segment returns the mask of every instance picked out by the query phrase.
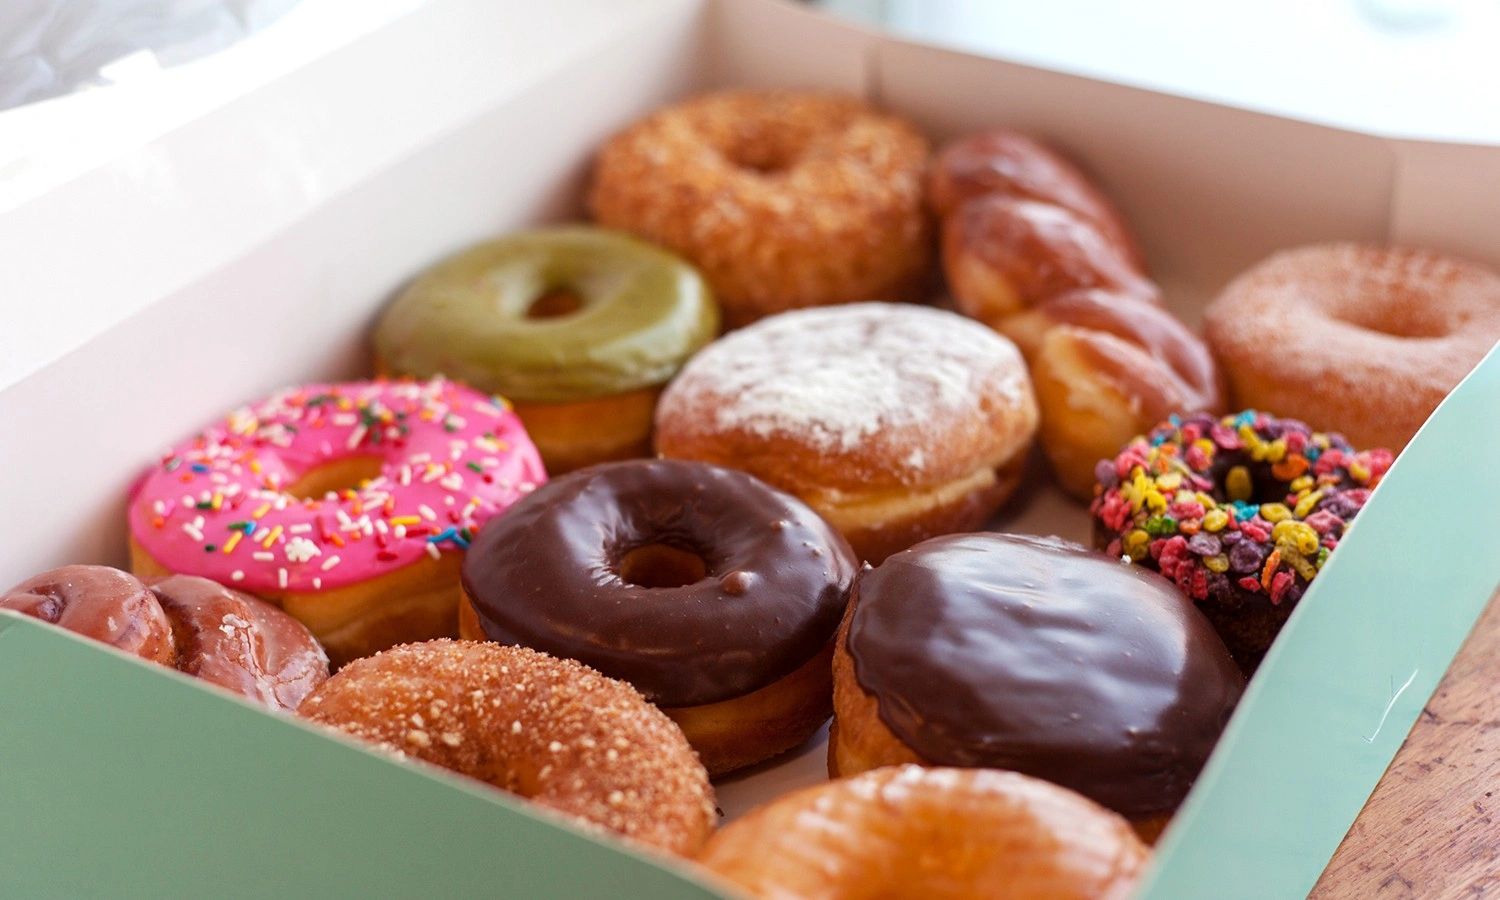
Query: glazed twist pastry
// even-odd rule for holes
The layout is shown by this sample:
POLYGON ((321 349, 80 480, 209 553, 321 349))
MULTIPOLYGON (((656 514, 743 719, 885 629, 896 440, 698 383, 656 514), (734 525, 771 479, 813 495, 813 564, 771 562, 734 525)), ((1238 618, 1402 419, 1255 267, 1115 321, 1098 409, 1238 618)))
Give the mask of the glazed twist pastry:
POLYGON ((0 608, 37 618, 148 661, 176 669, 276 711, 293 711, 308 693, 328 679, 328 656, 304 626, 283 611, 254 597, 196 576, 175 575, 142 581, 130 573, 104 566, 70 565, 43 572, 0 594, 0 608))
POLYGON ((1139 252, 1115 209, 1075 167, 1036 140, 998 129, 958 141, 939 154, 930 178, 930 203, 943 221, 943 265, 957 309, 1016 340, 1029 362, 1041 412, 1040 440, 1064 489, 1084 499, 1092 494, 1094 465, 1170 412, 1220 411, 1224 392, 1206 345, 1161 305, 1159 288, 1143 273, 1139 252))

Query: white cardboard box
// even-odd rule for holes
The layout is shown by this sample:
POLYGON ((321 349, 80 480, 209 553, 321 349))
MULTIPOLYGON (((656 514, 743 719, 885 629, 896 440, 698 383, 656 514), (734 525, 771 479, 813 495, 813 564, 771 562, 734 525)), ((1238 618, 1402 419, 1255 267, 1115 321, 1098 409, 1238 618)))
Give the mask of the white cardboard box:
MULTIPOLYGON (((1231 276, 1278 248, 1325 239, 1412 242, 1500 265, 1500 150, 1381 139, 883 38, 774 0, 575 0, 533 5, 438 0, 0 217, 0 295, 5 303, 45 303, 65 317, 70 297, 108 291, 133 312, 98 337, 0 391, 0 494, 9 513, 0 527, 0 583, 67 561, 123 562, 124 494, 132 478, 163 446, 234 405, 288 383, 368 372, 367 330, 384 301, 420 268, 468 242, 526 224, 576 217, 591 152, 613 131, 663 102, 720 85, 814 87, 852 92, 918 123, 936 142, 998 123, 1042 135, 1085 164, 1134 225, 1172 305, 1190 321, 1231 276)), ((1262 845, 1248 823, 1192 844, 1175 829, 1166 842, 1157 895, 1169 897, 1203 873, 1178 859, 1214 849, 1217 895, 1268 896, 1256 888, 1306 889, 1352 819, 1500 575, 1481 571, 1459 585, 1438 631, 1414 620, 1378 624, 1373 641, 1421 632, 1412 653, 1425 662, 1393 697, 1382 677, 1347 688, 1338 702, 1356 718, 1381 715, 1367 749, 1355 745, 1338 789, 1308 800, 1320 809, 1305 822, 1289 809, 1285 831, 1262 845)), ((821 748, 813 747, 786 763, 721 787, 721 801, 730 815, 785 788, 823 778, 821 748)), ((1088 516, 1053 491, 1041 489, 1003 521, 1009 529, 1084 537, 1088 516)), ((1226 749, 1210 765, 1251 778, 1249 765, 1226 749)), ((1286 761, 1314 760, 1329 744, 1289 747, 1286 761)), ((1199 790, 1182 817, 1207 834, 1199 790)), ((1269 712, 1238 715, 1234 729, 1246 731, 1269 712)), ((1409 659, 1376 661, 1405 679, 1409 659)))

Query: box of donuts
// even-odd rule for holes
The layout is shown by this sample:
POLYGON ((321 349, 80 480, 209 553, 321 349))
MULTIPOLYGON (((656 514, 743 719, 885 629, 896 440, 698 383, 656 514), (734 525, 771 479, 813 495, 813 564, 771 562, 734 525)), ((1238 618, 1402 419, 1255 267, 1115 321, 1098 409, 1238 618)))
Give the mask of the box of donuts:
POLYGON ((15 285, 62 316, 83 292, 118 292, 120 320, 0 390, 4 540, 0 542, 0 882, 6 896, 633 896, 1269 897, 1305 895, 1350 827, 1496 586, 1494 449, 1500 433, 1500 193, 1500 150, 1357 134, 905 42, 774 0, 580 0, 526 5, 437 0, 2 215, 0 234, 15 285))

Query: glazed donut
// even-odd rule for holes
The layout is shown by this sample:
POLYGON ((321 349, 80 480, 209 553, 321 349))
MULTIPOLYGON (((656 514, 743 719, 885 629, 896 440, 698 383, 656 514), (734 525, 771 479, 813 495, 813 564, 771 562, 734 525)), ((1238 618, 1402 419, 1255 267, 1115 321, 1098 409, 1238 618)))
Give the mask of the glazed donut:
POLYGON ((137 575, 197 574, 247 592, 280 606, 308 626, 337 665, 407 639, 456 634, 460 554, 479 525, 546 479, 540 461, 522 425, 504 401, 440 379, 422 382, 380 380, 293 388, 241 409, 166 453, 137 486, 127 510, 133 567, 137 575))
POLYGON ((1315 432, 1300 422, 1247 411, 1218 419, 1205 414, 1172 418, 1127 445, 1113 461, 1101 461, 1097 469, 1098 487, 1091 508, 1096 546, 1112 557, 1122 557, 1162 573, 1199 605, 1247 674, 1253 671, 1351 521, 1394 460, 1389 450, 1355 451, 1340 434, 1315 432))
POLYGON ((1305 420, 1346 435, 1357 446, 1384 446, 1399 452, 1449 391, 1500 341, 1500 274, 1478 264, 1424 250, 1343 243, 1310 246, 1279 252, 1238 277, 1209 307, 1204 322, 1209 343, 1227 371, 1236 404, 1305 420))
POLYGON ((669 253, 625 235, 582 226, 524 231, 468 248, 425 271, 383 313, 374 335, 379 371, 427 378, 443 373, 485 392, 500 394, 512 402, 551 474, 557 474, 601 461, 649 455, 653 409, 661 388, 686 358, 718 333, 718 309, 698 272, 669 253))
POLYGON ((1059 483, 1074 496, 1091 498, 1096 464, 1113 456, 1126 441, 1180 410, 1219 410, 1223 404, 1223 390, 1218 371, 1204 342, 1180 321, 1156 303, 1136 297, 1086 289, 1055 296, 1027 312, 1012 317, 1004 331, 1014 339, 1031 362, 1031 373, 1042 415, 1040 433, 1059 483))
POLYGON ((702 270, 717 295, 731 328, 786 309, 864 300, 906 298, 923 284, 930 256, 928 223, 922 208, 922 183, 929 148, 924 138, 911 126, 848 97, 780 91, 738 91, 705 95, 655 113, 615 136, 600 152, 588 201, 599 223, 633 233, 677 251, 702 270))
POLYGON ((486 643, 439 640, 393 648, 349 664, 305 700, 299 715, 395 754, 436 765, 518 795, 580 823, 668 852, 689 855, 698 850, 713 828, 716 812, 706 773, 676 726, 627 684, 607 678, 574 661, 556 659, 531 649, 486 643))
POLYGON ((69 565, 47 571, 28 579, 0 594, 0 608, 30 616, 108 645, 125 653, 167 666, 173 666, 177 660, 171 623, 156 597, 140 580, 129 573, 105 566, 69 565))
POLYGON ((932 535, 973 529, 986 522, 1015 488, 1038 417, 1023 359, 1010 342, 978 324, 948 312, 913 305, 869 303, 783 313, 720 339, 693 358, 664 394, 657 413, 656 449, 665 457, 699 460, 741 469, 803 500, 844 534, 859 557, 873 562, 932 535))
POLYGON ((294 711, 303 698, 328 676, 328 658, 302 624, 271 605, 208 580, 190 576, 171 576, 145 584, 129 573, 103 566, 71 565, 44 572, 0 594, 0 607, 35 617, 155 663, 172 667, 276 711, 294 711))
POLYGON ((330 676, 327 654, 300 622, 268 603, 197 576, 173 575, 151 580, 148 585, 172 623, 178 670, 276 710, 294 711, 305 697, 330 676))
POLYGON ((844 609, 857 564, 847 543, 805 504, 740 472, 699 463, 644 459, 596 466, 552 481, 482 528, 462 567, 466 602, 460 613, 461 636, 531 646, 560 657, 576 659, 633 685, 677 722, 713 776, 770 758, 806 740, 831 715, 830 643, 844 609))
POLYGON ((1108 240, 1094 224, 1066 208, 1053 204, 996 194, 975 197, 961 204, 943 220, 942 240, 944 268, 957 310, 1004 332, 1004 320, 1059 294, 1093 287, 1156 301, 1159 290, 1137 270, 1122 248, 1108 240))
POLYGON ((834 664, 835 722, 829 745, 829 772, 842 776, 897 763, 1008 769, 1062 784, 1123 815, 1148 839, 1154 839, 1189 790, 1233 710, 1246 681, 1208 621, 1165 578, 1063 541, 1012 535, 974 534, 935 538, 896 555, 860 577, 836 645, 834 664))
POLYGON ((929 182, 929 204, 938 217, 946 218, 967 200, 980 196, 999 195, 1041 202, 1068 210, 1091 223, 1109 244, 1121 250, 1127 262, 1138 271, 1144 271, 1144 260, 1122 215, 1076 166, 1041 142, 1026 135, 1003 129, 994 129, 951 142, 942 149, 933 162, 929 182))
POLYGON ((833 900, 894 896, 955 900, 1004 897, 1091 900, 1129 897, 1151 854, 1121 817, 1070 791, 1011 771, 900 766, 884 768, 783 796, 732 823, 712 836, 698 862, 751 896, 771 900, 833 900))
POLYGON ((1138 251, 1117 211, 1066 161, 1033 139, 1007 131, 993 131, 953 143, 940 154, 930 177, 930 201, 943 220, 943 261, 956 308, 1014 339, 1028 359, 1041 413, 1041 442, 1062 487, 1081 500, 1091 497, 1094 465, 1171 412, 1222 411, 1223 390, 1207 346, 1161 307, 1158 288, 1144 276, 1138 251))

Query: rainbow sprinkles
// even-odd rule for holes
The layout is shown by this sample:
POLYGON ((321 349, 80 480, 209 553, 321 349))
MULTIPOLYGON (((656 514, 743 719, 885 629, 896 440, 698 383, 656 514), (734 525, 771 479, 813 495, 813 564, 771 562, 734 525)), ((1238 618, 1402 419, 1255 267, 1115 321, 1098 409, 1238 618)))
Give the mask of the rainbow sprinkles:
POLYGON ((1110 554, 1157 569, 1198 602, 1231 603, 1246 595, 1259 595, 1275 605, 1296 603, 1393 461, 1390 450, 1355 451, 1341 435, 1311 431, 1304 423, 1249 410, 1219 419, 1209 415, 1175 416, 1132 442, 1113 460, 1101 461, 1095 473, 1099 485, 1091 506, 1099 546, 1110 554))
POLYGON ((507 402, 438 377, 429 381, 389 380, 309 385, 287 390, 229 414, 226 419, 167 452, 147 474, 130 500, 130 533, 141 550, 170 571, 199 575, 257 593, 314 592, 355 583, 425 559, 465 548, 481 524, 547 479, 526 433, 507 402), (378 474, 354 486, 304 498, 288 490, 320 468, 360 457, 379 465, 378 474))

